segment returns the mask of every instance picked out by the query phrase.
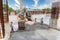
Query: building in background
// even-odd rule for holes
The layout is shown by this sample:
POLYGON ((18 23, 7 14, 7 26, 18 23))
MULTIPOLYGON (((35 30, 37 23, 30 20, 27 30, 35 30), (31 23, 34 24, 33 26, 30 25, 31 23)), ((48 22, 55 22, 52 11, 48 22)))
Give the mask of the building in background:
POLYGON ((35 14, 42 14, 44 12, 42 10, 38 9, 27 9, 27 13, 31 13, 32 15, 35 14))

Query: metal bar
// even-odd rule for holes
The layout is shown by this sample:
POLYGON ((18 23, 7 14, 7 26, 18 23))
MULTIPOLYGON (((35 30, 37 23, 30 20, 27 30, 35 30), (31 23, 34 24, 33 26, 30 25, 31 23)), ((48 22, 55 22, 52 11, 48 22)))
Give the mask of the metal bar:
POLYGON ((2 29, 3 39, 5 35, 4 23, 3 12, 3 6, 2 2, 4 1, 0 0, 0 15, 1 25, 2 29))
POLYGON ((7 23, 9 21, 8 18, 9 20, 8 15, 8 0, 6 0, 6 5, 7 17, 7 23))

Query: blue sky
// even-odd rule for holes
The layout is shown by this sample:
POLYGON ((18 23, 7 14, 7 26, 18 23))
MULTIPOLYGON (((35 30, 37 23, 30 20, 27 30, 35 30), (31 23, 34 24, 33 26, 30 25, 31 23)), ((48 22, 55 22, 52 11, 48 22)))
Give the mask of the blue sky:
MULTIPOLYGON (((23 0, 23 7, 36 9, 38 8, 39 9, 47 8, 51 8, 51 4, 54 2, 60 1, 58 0, 23 0)), ((20 0, 8 0, 8 2, 9 6, 13 8, 14 9, 19 9, 20 7, 20 0)))

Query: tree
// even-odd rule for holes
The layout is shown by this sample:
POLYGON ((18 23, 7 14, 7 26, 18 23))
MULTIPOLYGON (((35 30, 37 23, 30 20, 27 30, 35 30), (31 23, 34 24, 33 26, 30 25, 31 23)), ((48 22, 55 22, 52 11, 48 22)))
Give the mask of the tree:
MULTIPOLYGON (((9 7, 9 4, 8 6, 8 11, 10 12, 11 11, 15 11, 13 8, 9 7)), ((7 7, 6 6, 8 5, 4 4, 3 3, 3 8, 6 9, 7 7)))
POLYGON ((13 8, 9 7, 8 6, 8 11, 15 11, 13 8))
POLYGON ((50 8, 46 8, 46 11, 51 11, 51 9, 50 8))

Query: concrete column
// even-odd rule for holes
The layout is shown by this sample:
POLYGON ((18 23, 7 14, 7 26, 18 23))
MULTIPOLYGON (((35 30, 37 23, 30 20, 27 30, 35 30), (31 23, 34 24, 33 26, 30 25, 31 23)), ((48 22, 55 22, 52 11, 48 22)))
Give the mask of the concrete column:
POLYGON ((0 0, 0 17, 2 29, 2 35, 4 39, 5 33, 4 22, 3 11, 3 6, 2 2, 4 1, 0 0))
POLYGON ((60 3, 60 2, 56 2, 52 4, 52 9, 51 18, 50 23, 51 21, 50 25, 51 27, 56 28, 57 28, 57 22, 59 15, 59 11, 60 5, 59 7, 60 3))
POLYGON ((22 0, 20 0, 20 13, 22 10, 22 0))

